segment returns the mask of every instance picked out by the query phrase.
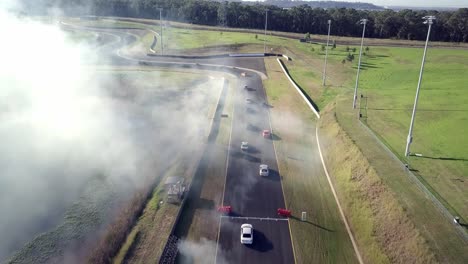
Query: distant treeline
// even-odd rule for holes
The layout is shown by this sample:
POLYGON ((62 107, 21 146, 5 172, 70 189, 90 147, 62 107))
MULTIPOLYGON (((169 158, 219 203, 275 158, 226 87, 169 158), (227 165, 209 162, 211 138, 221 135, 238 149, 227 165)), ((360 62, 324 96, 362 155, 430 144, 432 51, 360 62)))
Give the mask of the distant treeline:
MULTIPOLYGON (((360 2, 338 1, 318 1, 284 0, 265 0, 259 3, 263 4, 272 5, 277 5, 275 6, 290 8, 295 6, 306 5, 310 6, 313 8, 351 8, 365 10, 382 10, 385 8, 380 6, 369 3, 360 2)), ((256 2, 251 2, 254 3, 256 2)))
POLYGON ((359 37, 363 28, 357 23, 362 17, 369 20, 365 36, 376 38, 389 38, 413 40, 424 40, 427 33, 427 26, 423 24, 422 17, 426 15, 435 15, 437 19, 431 33, 431 41, 468 42, 468 8, 462 8, 455 11, 423 11, 403 10, 398 12, 390 10, 379 11, 361 10, 341 8, 323 9, 303 5, 286 9, 271 5, 249 4, 243 4, 239 2, 226 2, 195 0, 20 0, 24 3, 23 10, 28 13, 37 14, 43 14, 49 10, 60 8, 68 15, 85 15, 118 16, 159 19, 159 8, 163 8, 163 17, 167 20, 186 22, 195 24, 260 29, 264 28, 265 16, 265 11, 268 10, 268 30, 317 34, 327 34, 327 20, 332 20, 332 35, 359 37))

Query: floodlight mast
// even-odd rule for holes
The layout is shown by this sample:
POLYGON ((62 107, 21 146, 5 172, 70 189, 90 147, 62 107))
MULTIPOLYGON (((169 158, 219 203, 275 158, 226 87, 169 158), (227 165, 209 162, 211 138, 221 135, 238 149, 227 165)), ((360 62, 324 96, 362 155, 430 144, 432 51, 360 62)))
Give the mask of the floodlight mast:
POLYGON ((422 18, 424 19, 424 20, 423 24, 428 24, 428 31, 424 50, 421 67, 418 82, 416 93, 415 100, 412 113, 411 121, 408 135, 406 144, 405 155, 407 158, 410 154, 410 146, 412 142, 413 138, 412 134, 413 134, 414 121, 415 119, 416 112, 418 101, 420 89, 422 81, 423 73, 425 62, 427 52, 428 42, 430 37, 431 27, 433 23, 433 21, 437 18, 434 16, 426 16, 422 18))
POLYGON ((268 10, 266 10, 265 13, 265 23, 264 38, 264 55, 266 52, 266 34, 267 30, 268 16, 268 10))
POLYGON ((328 20, 328 33, 326 49, 325 60, 323 74, 323 81, 322 85, 325 86, 326 82, 326 72, 327 64, 328 50, 330 34, 331 24, 331 20, 328 20))
POLYGON ((163 29, 162 14, 162 10, 164 9, 160 8, 159 9, 160 15, 159 19, 160 25, 160 29, 161 45, 161 55, 164 55, 163 48, 163 29))
POLYGON ((368 19, 361 19, 359 23, 363 25, 363 30, 361 44, 359 56, 358 66, 357 73, 355 88, 354 92, 353 103, 353 109, 357 108, 356 107, 357 96, 357 92, 359 80, 360 69, 362 52, 363 44, 365 33, 366 25, 368 21, 368 19))

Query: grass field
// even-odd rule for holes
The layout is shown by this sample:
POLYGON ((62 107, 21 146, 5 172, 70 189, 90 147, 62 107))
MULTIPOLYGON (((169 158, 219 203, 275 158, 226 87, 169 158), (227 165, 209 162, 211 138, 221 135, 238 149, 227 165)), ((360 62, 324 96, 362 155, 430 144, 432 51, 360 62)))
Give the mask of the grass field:
MULTIPOLYGON (((420 94, 411 148, 411 152, 422 154, 422 157, 411 156, 407 159, 410 165, 435 194, 440 198, 454 215, 459 215, 468 222, 468 139, 465 135, 468 130, 468 96, 466 84, 468 83, 468 55, 465 51, 453 50, 429 49, 420 94)), ((418 78, 422 53, 422 49, 384 48, 373 48, 370 57, 365 57, 364 62, 367 68, 362 72, 360 87, 362 92, 365 96, 360 103, 366 122, 398 156, 405 160, 404 153, 405 147, 418 78)))

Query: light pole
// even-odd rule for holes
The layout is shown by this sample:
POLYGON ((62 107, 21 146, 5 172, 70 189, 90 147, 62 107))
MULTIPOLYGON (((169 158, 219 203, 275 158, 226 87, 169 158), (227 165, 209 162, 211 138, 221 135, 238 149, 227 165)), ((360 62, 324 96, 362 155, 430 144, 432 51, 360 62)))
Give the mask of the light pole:
POLYGON ((326 49, 325 60, 323 74, 323 81, 322 85, 325 86, 326 80, 326 72, 327 62, 328 50, 330 34, 331 22, 331 20, 328 20, 328 33, 326 49))
POLYGON ((160 23, 160 29, 161 45, 161 55, 165 54, 163 52, 163 28, 162 13, 162 8, 159 8, 160 14, 160 19, 159 17, 160 23))
POLYGON ((423 22, 424 24, 428 24, 428 31, 424 50, 421 67, 419 77, 416 93, 415 100, 412 113, 411 121, 408 135, 407 140, 405 152, 405 156, 408 157, 410 154, 410 145, 412 142, 412 137, 414 122, 416 111, 419 95, 420 88, 422 80, 423 72, 425 61, 427 50, 428 42, 430 37, 431 27, 433 23, 433 20, 436 20, 435 16, 426 16, 422 18, 426 21, 423 22))
POLYGON ((361 60, 363 44, 365 33, 366 24, 368 20, 366 19, 361 19, 359 23, 363 25, 363 30, 361 44, 359 57, 357 73, 355 88, 354 93, 353 104, 353 108, 354 110, 356 106, 357 96, 357 92, 359 80, 359 76, 360 70, 361 60))
POLYGON ((268 10, 266 10, 265 13, 266 13, 265 16, 265 24, 264 39, 264 53, 266 53, 266 33, 267 29, 268 15, 268 10))

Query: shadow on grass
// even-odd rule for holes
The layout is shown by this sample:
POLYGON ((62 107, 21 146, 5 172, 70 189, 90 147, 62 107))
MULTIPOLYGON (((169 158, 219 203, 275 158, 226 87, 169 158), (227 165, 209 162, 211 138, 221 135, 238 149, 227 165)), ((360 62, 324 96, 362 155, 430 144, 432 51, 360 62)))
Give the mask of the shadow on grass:
POLYGON ((439 157, 423 156, 419 156, 414 154, 410 154, 410 156, 420 158, 436 160, 440 160, 457 161, 468 161, 468 159, 464 158, 460 158, 444 157, 439 157))
MULTIPOLYGON (((361 65, 360 70, 364 70, 371 69, 382 68, 380 67, 374 65, 376 64, 372 63, 361 62, 361 65)), ((353 69, 357 69, 357 66, 353 66, 353 69)))
MULTIPOLYGON (((468 108, 467 110, 445 109, 419 109, 419 107, 417 111, 437 112, 468 112, 468 108)), ((413 109, 407 108, 408 109, 398 108, 367 108, 367 110, 386 111, 410 111, 413 109)))
MULTIPOLYGON (((320 112, 320 110, 318 106, 312 99, 303 89, 303 88, 299 86, 299 85, 296 81, 292 79, 292 76, 291 79, 294 83, 300 90, 301 92, 306 98, 317 112, 320 112)), ((285 64, 280 60, 282 65, 283 65, 285 70, 287 73, 287 74, 291 76, 291 75, 285 64)))
POLYGON ((366 56, 370 58, 385 58, 390 56, 387 55, 372 55, 368 53, 367 54, 366 56))
POLYGON ((334 232, 336 231, 327 228, 320 225, 307 220, 308 221, 303 221, 299 218, 295 216, 292 215, 290 218, 303 222, 309 224, 326 231, 330 232, 334 232))

